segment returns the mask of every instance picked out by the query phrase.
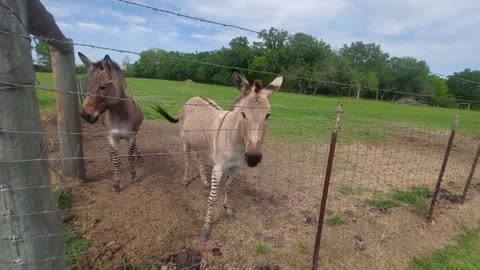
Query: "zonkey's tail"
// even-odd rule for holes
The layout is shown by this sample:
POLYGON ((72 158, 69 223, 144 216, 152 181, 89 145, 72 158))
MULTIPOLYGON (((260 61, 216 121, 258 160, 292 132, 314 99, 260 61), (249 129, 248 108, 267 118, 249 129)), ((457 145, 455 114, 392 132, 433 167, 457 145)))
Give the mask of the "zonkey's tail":
POLYGON ((151 107, 160 114, 166 119, 170 122, 172 123, 176 123, 180 120, 178 118, 176 119, 171 116, 162 108, 158 105, 152 106, 151 104, 150 107, 151 107))

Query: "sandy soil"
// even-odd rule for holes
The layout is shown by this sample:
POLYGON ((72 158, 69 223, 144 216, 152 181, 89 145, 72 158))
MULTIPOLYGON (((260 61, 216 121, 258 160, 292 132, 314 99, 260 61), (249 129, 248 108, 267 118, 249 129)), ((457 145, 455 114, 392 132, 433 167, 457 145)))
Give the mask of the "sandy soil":
MULTIPOLYGON (((112 170, 107 158, 108 150, 104 133, 84 135, 84 156, 100 158, 86 160, 89 182, 80 186, 76 180, 51 174, 57 186, 71 192, 75 200, 75 208, 67 218, 84 237, 92 241, 93 246, 85 255, 85 269, 99 268, 110 269, 125 262, 151 262, 161 266, 169 255, 188 248, 199 251, 202 257, 202 269, 278 269, 306 269, 310 268, 328 146, 328 141, 323 139, 308 142, 274 141, 267 137, 262 165, 254 169, 243 169, 235 181, 232 200, 237 219, 230 224, 224 216, 221 196, 216 205, 210 242, 202 243, 198 238, 206 208, 208 193, 201 185, 196 167, 190 170, 195 179, 186 190, 180 184, 183 173, 183 157, 176 126, 156 121, 146 121, 139 135, 137 144, 142 155, 137 167, 142 180, 140 185, 129 185, 128 159, 122 157, 122 173, 125 189, 116 195, 110 188, 112 170), (265 255, 256 254, 255 247, 260 240, 270 247, 265 255)), ((340 212, 345 213, 348 223, 338 226, 326 226, 321 253, 321 269, 404 269, 413 256, 425 254, 448 243, 450 239, 460 231, 459 223, 471 228, 479 223, 480 215, 475 209, 479 204, 478 192, 472 189, 468 201, 463 205, 441 200, 431 224, 425 222, 425 218, 406 208, 396 208, 389 212, 373 208, 365 202, 377 192, 387 193, 397 189, 407 189, 412 186, 424 185, 432 189, 437 178, 449 132, 433 132, 416 129, 399 129, 387 140, 375 142, 342 141, 342 133, 348 133, 348 129, 341 129, 326 218, 340 212), (352 187, 355 192, 346 195, 339 192, 342 186, 352 187)), ((449 162, 442 187, 454 194, 460 194, 469 170, 475 149, 475 139, 458 134, 449 162)), ((52 134, 48 136, 50 157, 60 157, 57 136, 52 134)), ((84 132, 104 132, 100 125, 84 125, 84 132)), ((55 120, 44 120, 44 130, 55 132, 55 120)), ((61 175, 59 162, 52 162, 52 167, 61 175)), ((125 142, 120 153, 125 155, 127 151, 125 142)))

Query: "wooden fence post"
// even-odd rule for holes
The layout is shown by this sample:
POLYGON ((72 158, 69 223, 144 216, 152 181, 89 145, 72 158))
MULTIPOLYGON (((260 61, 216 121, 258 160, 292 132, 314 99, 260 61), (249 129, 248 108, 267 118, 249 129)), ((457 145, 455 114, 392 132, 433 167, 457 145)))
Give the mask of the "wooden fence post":
POLYGON ((80 122, 79 99, 76 78, 75 62, 73 45, 69 44, 69 49, 60 51, 50 46, 51 51, 52 69, 56 89, 60 91, 56 95, 58 132, 62 156, 62 166, 64 175, 78 178, 83 182, 86 177, 83 156, 83 151, 81 129, 80 122))
MULTIPOLYGON (((16 270, 20 269, 37 270, 45 269, 50 270, 65 269, 64 254, 63 227, 60 216, 56 208, 56 200, 51 188, 47 145, 42 130, 37 100, 30 42, 27 38, 3 34, 0 35, 0 129, 27 131, 27 133, 4 132, 0 131, 0 270, 16 270), (41 160, 25 161, 29 159, 39 159, 41 160)), ((28 35, 26 12, 29 1, 0 0, 0 28, 6 31, 23 35, 28 35)))
POLYGON ((343 110, 342 104, 338 104, 337 107, 335 124, 332 132, 327 163, 325 175, 322 195, 318 221, 316 238, 312 262, 312 270, 318 270, 319 266, 319 258, 320 246, 322 235, 325 214, 328 195, 331 176, 331 172, 332 172, 335 153, 337 138, 338 131, 341 114, 343 110))

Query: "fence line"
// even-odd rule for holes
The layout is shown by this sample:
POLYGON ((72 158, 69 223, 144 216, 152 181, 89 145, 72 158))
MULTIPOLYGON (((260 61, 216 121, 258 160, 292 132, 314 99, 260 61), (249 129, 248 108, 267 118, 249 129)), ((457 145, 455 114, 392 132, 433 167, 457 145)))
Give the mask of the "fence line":
MULTIPOLYGON (((180 17, 220 26, 224 27, 237 29, 248 32, 257 34, 257 35, 261 34, 261 31, 250 29, 240 26, 218 22, 210 20, 184 14, 143 4, 129 1, 125 0, 115 0, 128 5, 136 6, 152 10, 156 12, 164 13, 180 17)), ((476 81, 472 81, 467 79, 459 78, 453 75, 447 75, 431 71, 429 71, 430 74, 439 76, 447 78, 452 78, 461 81, 473 83, 480 84, 480 82, 476 81)), ((344 52, 340 49, 332 49, 328 48, 329 51, 337 53, 341 53, 353 56, 358 58, 359 55, 344 52)), ((299 41, 293 41, 296 43, 308 46, 318 46, 317 44, 313 44, 299 41)), ((405 68, 421 71, 422 69, 405 65, 399 65, 405 68)), ((368 59, 371 61, 379 62, 383 63, 383 61, 375 59, 368 59)))
MULTIPOLYGON (((246 68, 243 68, 207 62, 170 56, 156 56, 159 58, 182 61, 228 69, 236 69, 238 70, 276 76, 283 75, 272 72, 262 71, 258 71, 246 68)), ((409 96, 426 97, 445 100, 456 101, 471 103, 480 103, 480 101, 474 101, 464 100, 446 97, 439 97, 431 95, 412 93, 365 86, 360 86, 360 88, 388 93, 404 94, 409 96)), ((80 43, 37 36, 40 39, 46 41, 53 41, 61 43, 65 43, 79 46, 118 52, 123 53, 128 53, 138 55, 142 54, 139 52, 112 48, 88 44, 80 43)), ((295 76, 293 75, 283 74, 284 78, 288 78, 321 83, 330 84, 339 86, 352 87, 359 87, 357 85, 346 83, 315 79, 314 78, 295 76)), ((31 39, 29 35, 25 35, 2 30, 0 30, 0 33, 24 38, 31 39)))
MULTIPOLYGON (((302 181, 294 182, 295 177, 296 177, 294 169, 299 170, 302 174, 300 175, 307 179, 307 184, 309 175, 302 173, 307 170, 306 167, 305 160, 311 160, 306 157, 307 152, 304 149, 302 158, 297 160, 293 159, 295 151, 291 143, 290 143, 287 152, 288 157, 286 162, 278 161, 277 155, 275 158, 276 162, 272 165, 275 166, 275 178, 273 183, 274 187, 273 190, 277 189, 278 195, 282 192, 286 193, 286 198, 288 198, 288 207, 295 208, 294 204, 304 203, 303 201, 304 197, 309 197, 309 192, 315 192, 313 181, 314 181, 313 176, 310 180, 310 190, 307 190, 299 196, 300 198, 295 197, 293 201, 290 196, 297 196, 297 194, 302 187, 302 181), (282 172, 277 171, 283 169, 288 183, 280 183, 283 181, 279 181, 278 175, 282 173, 282 172), (297 162, 302 163, 297 167, 292 166, 297 162), (286 184, 286 188, 282 189, 281 184, 286 184), (285 166, 282 165, 289 165, 285 166)), ((50 210, 26 213, 9 213, 5 211, 1 213, 5 216, 1 217, 6 219, 37 215, 56 214, 64 212, 77 210, 79 211, 83 210, 100 209, 99 207, 89 206, 71 207, 67 209, 59 210, 50 210)), ((375 179, 378 183, 383 176, 380 171, 382 168, 373 165, 373 162, 377 162, 381 157, 380 153, 384 152, 384 148, 378 147, 374 149, 374 155, 372 165, 372 167, 361 171, 360 174, 367 174, 372 177, 368 185, 375 185, 375 179), (372 176, 377 175, 377 180, 372 176)), ((11 160, 9 161, 0 161, 6 163, 36 161, 55 161, 64 160, 67 158, 55 159, 42 158, 47 148, 45 146, 38 159, 11 160)), ((20 266, 27 264, 35 263, 45 261, 62 259, 68 256, 62 256, 60 257, 51 257, 43 260, 39 260, 28 262, 23 261, 13 262, 20 266)), ((267 188, 271 189, 272 183, 258 183, 254 181, 247 183, 255 188, 263 189, 267 188), (263 184, 267 186, 260 186, 263 184)), ((146 156, 183 154, 183 151, 179 152, 172 152, 170 153, 160 152, 141 154, 138 156, 146 156)), ((421 156, 417 155, 413 158, 413 162, 409 162, 407 165, 407 171, 414 171, 414 166, 411 165, 417 163, 421 160, 421 156)), ((323 168, 317 164, 317 159, 313 158, 314 163, 312 169, 312 174, 317 170, 323 170, 323 168)), ((0 188, 0 192, 16 189, 2 185, 0 188)), ((27 87, 25 84, 16 84, 3 83, 6 85, 21 87, 27 87)), ((289 141, 291 142, 293 139, 291 130, 289 130, 288 137, 289 141)), ((41 236, 23 239, 24 241, 39 239, 41 236)), ((28 190, 28 187, 21 187, 17 190, 28 190)), ((102 156, 100 157, 90 157, 93 158, 109 158, 109 156, 102 156)), ((347 159, 348 157, 351 149, 347 148, 347 159)), ((263 173, 264 171, 260 169, 255 172, 259 173, 263 173)), ((255 212, 255 208, 252 206, 252 211, 260 215, 260 213, 255 212)), ((12 262, 0 262, 4 264, 12 264, 12 262)), ((45 189, 48 185, 38 186, 45 189)), ((11 242, 18 242, 16 241, 12 241, 10 235, 8 239, 11 242)), ((343 183, 339 181, 332 181, 332 183, 343 183)), ((34 134, 44 133, 38 131, 33 133, 34 134)), ((315 144, 317 152, 319 144, 315 144)), ((129 155, 120 155, 120 157, 126 157, 129 155)), ((364 158, 365 162, 364 164, 367 164, 367 158, 364 158)), ((321 199, 326 201, 326 195, 321 199)), ((7 86, 2 90, 8 90, 7 86)), ((57 90, 55 91, 66 93, 66 92, 57 90)), ((161 171, 161 169, 155 168, 155 170, 161 171)), ((162 222, 160 221, 155 221, 150 223, 162 222)), ((89 157, 77 157, 80 158, 91 158, 89 157)), ((63 134, 70 134, 69 131, 63 134)), ((321 135, 317 135, 317 140, 321 135)), ((408 153, 406 148, 404 153, 408 153)), ((182 234, 186 232, 186 230, 181 232, 182 234)), ((22 239, 17 239, 19 243, 22 239)), ((32 85, 28 87, 35 88, 32 85)), ((199 133, 204 131, 195 131, 199 133)), ((14 132, 5 132, 8 133, 16 133, 14 132)), ((82 186, 85 184, 81 184, 78 186, 82 186)), ((328 185, 324 184, 324 188, 328 185)), ((229 149, 225 149, 226 152, 229 149)), ((232 150, 238 150, 237 148, 232 150)), ((276 153, 278 156, 278 150, 276 153)), ((314 155, 317 155, 316 151, 314 155)), ((263 168, 261 164, 260 168, 263 168)), ((33 189, 38 187, 32 187, 33 189)), ((11 236, 14 238, 17 236, 11 236)), ((76 256, 79 256, 77 252, 76 256)), ((85 254, 89 252, 88 250, 85 254)), ((386 151, 389 157, 388 152, 386 151)), ((261 178, 263 178, 262 174, 261 178)))
MULTIPOLYGON (((53 188, 56 186, 54 185, 42 185, 42 186, 20 187, 13 187, 5 186, 0 189, 2 191, 21 191, 34 189, 53 188)), ((71 187, 83 186, 81 187, 88 186, 93 186, 99 184, 96 182, 85 182, 83 183, 69 184, 65 184, 63 183, 58 186, 62 188, 71 187)), ((305 162, 310 160, 306 159, 300 159, 298 160, 290 160, 286 162, 278 162, 274 165, 276 166, 280 166, 292 164, 304 164, 305 162)), ((307 174, 304 176, 308 176, 315 175, 315 173, 310 173, 312 174, 307 174)), ((217 172, 221 172, 224 170, 217 170, 217 172)), ((262 166, 264 167, 268 167, 270 166, 264 165, 262 166)), ((274 178, 277 179, 278 177, 274 178)))
MULTIPOLYGON (((390 156, 390 153, 382 154, 385 151, 375 147, 374 151, 375 153, 375 160, 381 160, 383 155, 383 157, 385 157, 384 155, 390 156)), ((85 211, 97 209, 101 209, 97 207, 91 207, 89 208, 86 206, 81 207, 76 207, 64 210, 65 213, 69 210, 74 211, 85 211)), ((366 170, 361 173, 365 174, 376 175, 379 173, 380 168, 373 168, 372 166, 372 170, 366 170)), ((291 155, 289 161, 285 163, 277 162, 275 167, 278 169, 278 167, 282 167, 282 165, 287 164, 293 165, 294 164, 293 159, 292 160, 293 155, 291 155)), ((289 177, 288 178, 293 180, 287 180, 289 181, 288 189, 293 189, 292 185, 290 185, 290 183, 294 183, 293 181, 294 178, 291 176, 295 175, 290 171, 291 169, 290 168, 288 173, 289 177)), ((332 184, 336 184, 337 185, 343 183, 344 183, 344 181, 340 181, 338 180, 342 178, 335 175, 334 176, 334 180, 336 181, 332 181, 332 184)), ((294 208, 295 206, 296 201, 294 200, 286 207, 294 208)), ((347 152, 348 151, 346 155, 349 156, 354 150, 347 148, 347 152)), ((296 200, 298 200, 302 202, 303 203, 311 203, 311 201, 305 202, 303 197, 296 200)), ((292 193, 291 197, 292 196, 297 196, 293 192, 297 192, 299 191, 291 190, 293 191, 291 192, 287 192, 290 197, 290 193, 292 193)), ((50 214, 61 213, 60 211, 54 212, 50 211, 47 213, 43 213, 46 214, 50 214)), ((372 179, 371 183, 367 185, 369 186, 373 186, 375 182, 372 177, 372 179)), ((257 212, 253 208, 253 212, 258 215, 262 215, 262 213, 261 212, 257 212)), ((365 166, 362 165, 361 167, 368 167, 370 162, 365 162, 365 166)), ((409 166, 408 170, 415 171, 414 167, 409 166)), ((406 156, 410 152, 406 150, 405 151, 403 155, 406 156)), ((418 162, 418 159, 415 159, 409 164, 418 162)), ((281 194, 284 193, 283 190, 279 191, 277 189, 277 193, 281 194)), ((259 186, 258 186, 259 185, 255 183, 255 188, 264 188, 259 186)), ((300 167, 300 171, 304 171, 304 167, 300 167)), ((426 137, 426 133, 421 133, 421 131, 420 132, 421 136, 425 135, 426 137)), ((319 175, 319 171, 313 174, 315 175, 319 175)), ((318 165, 323 162, 319 162, 315 164, 318 165)), ((30 239, 26 238, 28 239, 24 239, 25 241, 29 241, 30 239)), ((352 177, 352 182, 355 177, 353 175, 352 177)), ((260 210, 262 210, 263 206, 260 206, 260 210)), ((304 158, 304 160, 308 160, 308 156, 307 158, 304 158)), ((309 177, 304 175, 305 179, 309 177)), ((315 188, 318 183, 315 182, 315 186, 315 188)), ((398 156, 402 155, 402 153, 399 153, 398 156)), ((342 161, 338 160, 337 159, 337 163, 342 161)), ((313 189, 314 186, 312 184, 311 188, 313 189)), ((145 222, 148 223, 156 223, 154 222, 145 222)), ((291 148, 287 151, 291 152, 291 148)), ((418 129, 416 129, 412 128, 414 131, 418 129)), ((34 213, 29 214, 33 216, 34 213)), ((341 134, 344 134, 343 130, 341 134)), ((405 130, 404 133, 408 133, 405 130)), ((357 151, 361 151, 358 148, 357 151)), ((346 165, 349 163, 343 163, 346 165)), ((323 170, 323 166, 322 168, 319 170, 323 170)), ((44 236, 48 238, 48 235, 44 236)), ((17 240, 21 241, 21 238, 17 240)), ((320 154, 318 155, 322 155, 324 154, 320 154)), ((317 170, 320 168, 316 168, 317 170)), ((289 201, 290 203, 290 199, 289 197, 289 201)), ((262 211, 266 211, 265 209, 262 211)), ((40 238, 42 237, 38 237, 36 238, 40 238)), ((315 201, 315 199, 312 200, 315 201)), ((331 197, 330 200, 331 202, 331 197)))

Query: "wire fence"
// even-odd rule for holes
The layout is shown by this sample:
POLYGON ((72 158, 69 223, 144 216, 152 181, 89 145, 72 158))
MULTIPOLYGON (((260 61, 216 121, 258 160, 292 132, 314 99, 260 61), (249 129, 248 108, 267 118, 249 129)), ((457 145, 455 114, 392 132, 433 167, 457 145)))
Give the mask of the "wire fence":
MULTIPOLYGON (((141 158, 137 167, 143 179, 139 186, 128 184, 119 195, 110 191, 111 166, 108 160, 108 146, 105 132, 98 130, 98 125, 85 125, 83 133, 86 165, 90 181, 82 184, 61 174, 58 136, 53 121, 46 121, 42 132, 48 142, 48 158, 0 161, 13 165, 17 162, 49 162, 52 170, 52 185, 35 187, 3 187, 2 194, 14 195, 18 192, 39 192, 35 189, 52 188, 70 194, 74 199, 74 204, 64 209, 26 213, 12 213, 4 218, 27 218, 32 215, 61 215, 78 229, 81 234, 93 243, 93 247, 65 258, 73 257, 86 268, 103 266, 109 269, 123 261, 151 261, 160 265, 167 264, 158 257, 186 246, 200 250, 205 261, 213 261, 220 266, 232 263, 247 265, 258 264, 256 247, 266 245, 277 264, 296 269, 308 267, 315 226, 315 221, 328 151, 329 138, 318 134, 328 134, 330 127, 324 123, 311 122, 309 128, 318 128, 312 137, 299 137, 299 130, 268 129, 263 149, 264 161, 255 169, 243 168, 234 183, 233 201, 238 218, 233 224, 226 223, 217 210, 212 244, 205 246, 196 241, 205 209, 207 192, 202 189, 195 166, 189 171, 195 180, 187 190, 183 190, 180 184, 183 173, 183 152, 177 130, 168 124, 147 121, 137 137, 141 158), (227 263, 213 255, 213 248, 219 248, 227 263), (298 258, 284 260, 287 253, 298 252, 298 258)), ((448 137, 448 130, 368 123, 371 132, 348 121, 349 113, 346 109, 345 121, 340 130, 326 217, 325 245, 321 254, 321 267, 350 268, 362 261, 362 256, 374 256, 379 268, 397 263, 389 248, 393 243, 404 243, 422 232, 427 232, 424 215, 436 180, 448 137), (401 195, 414 196, 411 201, 401 199, 401 195), (367 131, 365 136, 357 135, 367 131)), ((445 173, 445 182, 440 199, 438 223, 452 224, 450 218, 439 219, 453 214, 469 171, 478 139, 467 134, 460 133, 455 140, 455 146, 445 173)), ((68 237, 68 231, 22 239, 11 236, 0 240, 10 243, 30 241, 43 241, 57 237, 68 237)), ((3 132, 5 136, 29 136, 37 132, 3 132)), ((407 256, 407 247, 396 247, 394 251, 407 256)), ((127 184, 129 180, 123 166, 122 175, 127 184)), ((120 155, 125 165, 127 155, 120 155)), ((469 198, 477 195, 473 189, 469 198)), ((333 114, 330 110, 320 113, 333 114)))
MULTIPOLYGON (((144 8, 157 12, 176 16, 205 23, 211 24, 223 27, 236 29, 255 34, 260 35, 263 31, 255 30, 236 25, 219 22, 194 16, 187 15, 182 13, 172 11, 140 3, 124 0, 115 0, 128 5, 144 8)), ((440 73, 431 71, 430 74, 446 78, 451 78, 457 80, 471 83, 480 84, 480 82, 461 78, 451 75, 442 74, 440 73)), ((357 57, 360 55, 349 53, 340 49, 331 49, 329 50, 335 53, 350 55, 350 56, 357 57)), ((303 42, 295 40, 290 40, 290 42, 298 43, 298 44, 306 46, 318 46, 320 45, 309 43, 303 42)), ((404 68, 414 70, 421 71, 422 69, 405 65, 400 65, 404 68)), ((383 63, 382 61, 372 58, 368 60, 370 61, 383 63)))
MULTIPOLYGON (((377 92, 401 94, 407 96, 430 98, 435 98, 435 99, 470 103, 480 103, 479 101, 475 101, 459 99, 455 99, 451 97, 440 97, 432 95, 406 92, 367 86, 349 83, 332 81, 286 74, 282 74, 284 78, 321 83, 339 86, 351 87, 355 88, 359 87, 366 90, 372 90, 377 92)), ((261 74, 277 76, 277 73, 265 71, 259 71, 251 69, 231 66, 185 58, 183 57, 165 56, 159 55, 158 58, 199 64, 222 68, 224 69, 235 70, 233 69, 249 72, 261 74)), ((130 54, 141 55, 141 52, 113 48, 89 44, 81 43, 38 36, 36 38, 47 42, 52 41, 60 43, 64 43, 82 47, 87 47, 104 50, 130 54)), ((0 33, 7 35, 25 38, 30 40, 32 38, 28 35, 1 30, 0 33)), ((18 86, 18 83, 8 82, 0 82, 0 83, 5 85, 18 86)), ((36 88, 48 91, 52 91, 54 90, 43 87, 38 87, 36 88)), ((70 93, 73 91, 63 91, 66 93, 70 93)), ((28 85, 24 86, 28 88, 28 85)))
MULTIPOLYGON (((36 186, 0 186, 0 195, 5 209, 1 209, 1 223, 14 219, 28 220, 37 215, 61 218, 75 230, 60 230, 22 238, 14 234, 0 236, 0 247, 14 250, 22 243, 62 239, 82 242, 63 256, 31 261, 18 260, 0 263, 24 269, 25 265, 43 263, 46 268, 64 259, 74 268, 136 269, 137 262, 147 262, 148 269, 200 269, 232 267, 236 269, 259 267, 265 260, 289 269, 304 269, 310 267, 316 220, 328 162, 329 136, 335 115, 335 110, 308 108, 295 108, 274 105, 272 110, 303 111, 316 114, 320 120, 294 119, 296 126, 281 126, 280 121, 286 120, 284 116, 272 120, 263 145, 263 161, 254 169, 243 166, 234 182, 232 201, 238 219, 230 224, 223 217, 219 207, 215 207, 212 240, 205 244, 197 240, 204 217, 208 193, 201 185, 197 166, 191 166, 189 173, 195 181, 185 190, 181 187, 184 165, 184 153, 177 128, 165 123, 146 122, 138 134, 139 158, 137 169, 142 181, 136 185, 129 182, 127 154, 120 154, 123 190, 118 194, 111 191, 112 176, 107 131, 99 131, 100 125, 85 125, 82 132, 57 132, 55 122, 46 120, 42 131, 0 128, 0 137, 37 139, 41 134, 47 142, 39 156, 23 156, 0 160, 2 168, 14 168, 22 163, 48 163, 51 173, 51 184, 36 186), (58 191, 57 207, 49 208, 38 205, 28 212, 19 212, 8 208, 4 198, 37 193, 51 189, 58 191), (69 159, 85 159, 89 182, 81 183, 62 174, 60 163, 69 159), (83 135, 84 156, 62 157, 59 136, 83 135)), ((383 121, 358 123, 358 114, 375 115, 375 113, 349 111, 347 107, 339 132, 326 213, 325 247, 321 251, 321 267, 327 269, 383 269, 406 264, 413 253, 427 246, 436 238, 446 241, 454 232, 455 219, 468 220, 472 207, 456 208, 470 172, 479 138, 459 131, 454 142, 438 198, 432 198, 449 134, 445 129, 407 126, 383 121), (442 236, 424 221, 431 200, 438 200, 434 220, 444 228, 442 236)), ((77 89, 56 89, 36 84, 34 80, 22 82, 0 82, 0 91, 17 87, 90 97, 84 77, 77 81, 77 89)), ((124 0, 117 0, 124 3, 258 34, 255 30, 216 22, 124 0)), ((138 55, 139 52, 40 37, 44 40, 138 55)), ((169 59, 272 75, 276 74, 176 57, 164 57, 169 59)), ((318 82, 351 87, 356 85, 294 76, 286 74, 284 78, 318 82)), ((477 201, 478 184, 474 181, 466 204, 477 201)), ((161 95, 135 96, 141 102, 162 101, 161 95)), ((371 90, 426 97, 438 97, 364 87, 371 90)), ((29 35, 0 30, 0 34, 30 39, 29 35)), ((220 130, 183 130, 205 134, 220 130)), ((225 148, 221 151, 246 151, 241 147, 225 148)), ((162 104, 181 106, 185 104, 163 100, 162 104)), ((226 133, 247 130, 221 129, 226 133)), ((128 100, 106 95, 107 99, 128 100)))

